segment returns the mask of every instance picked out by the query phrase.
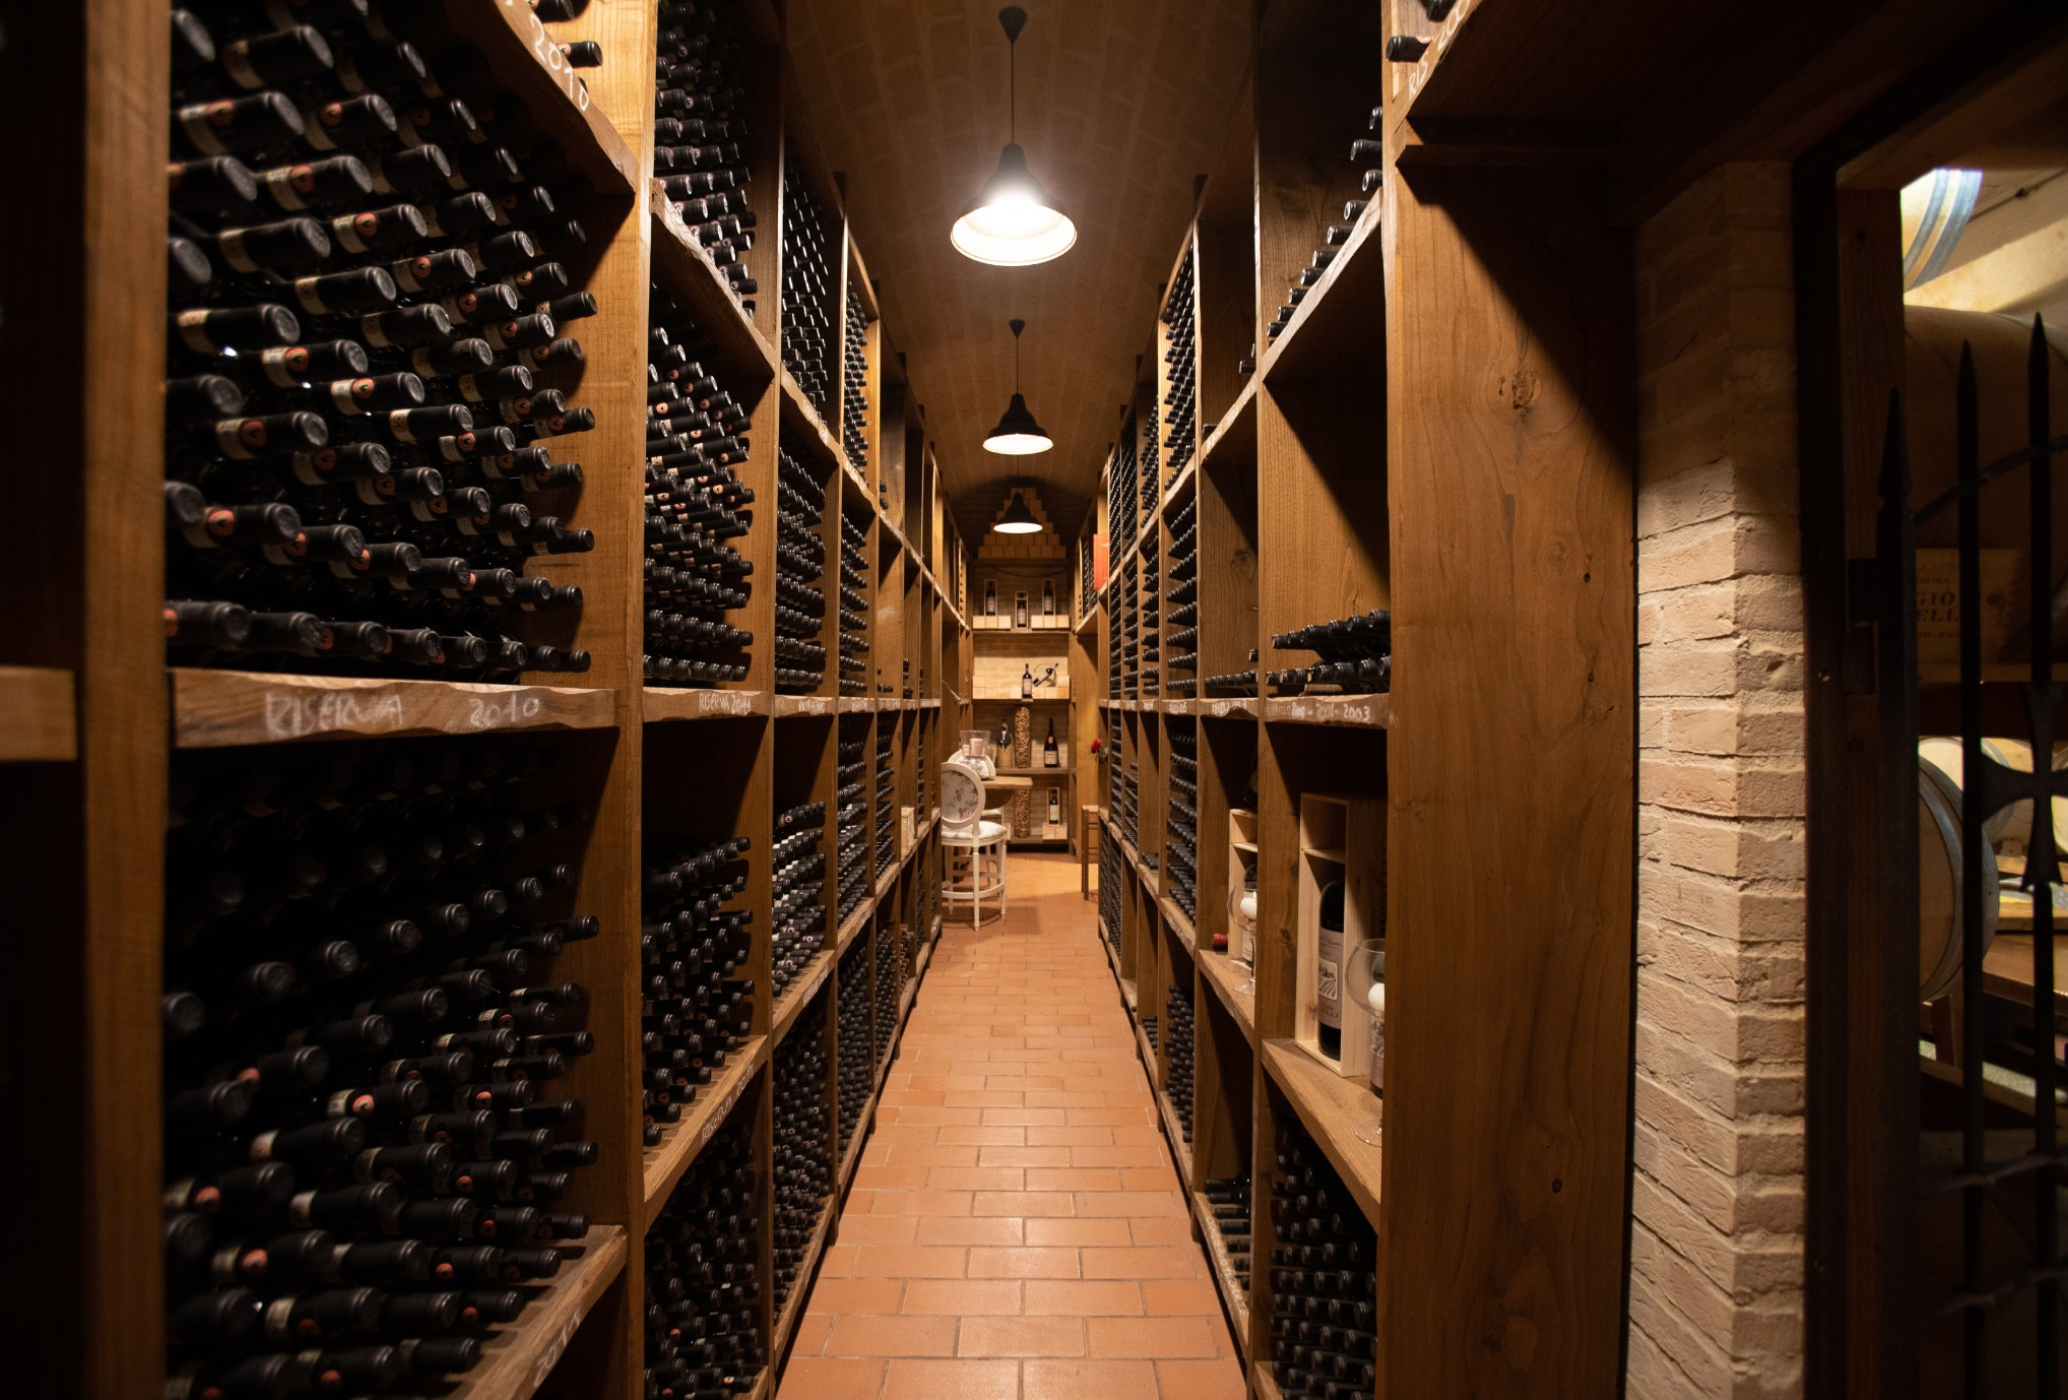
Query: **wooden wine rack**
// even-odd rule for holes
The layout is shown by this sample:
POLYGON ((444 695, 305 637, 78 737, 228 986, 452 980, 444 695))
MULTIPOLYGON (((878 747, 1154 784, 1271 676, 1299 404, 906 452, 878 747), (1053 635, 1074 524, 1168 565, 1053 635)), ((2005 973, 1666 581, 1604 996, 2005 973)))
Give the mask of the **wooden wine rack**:
MULTIPOLYGON (((1630 333, 1615 306, 1529 304, 1502 281, 1513 253, 1488 218, 1465 229, 1400 179, 1399 73, 1366 62, 1391 32, 1377 8, 1269 2, 1258 6, 1257 52, 1169 276, 1190 265, 1197 399, 1195 451, 1151 450, 1145 410, 1171 394, 1170 325, 1148 325, 1143 378, 1118 418, 1138 434, 1115 450, 1072 557, 1111 550, 1105 585, 1073 636, 1073 734, 1121 880, 1121 926, 1108 958, 1129 1016, 1157 1015, 1172 984, 1194 991, 1193 1141, 1184 1143, 1165 1097, 1171 1046, 1136 1035, 1185 1184, 1251 1175, 1256 1270, 1240 1285, 1202 1194, 1194 1212, 1255 1397, 1274 1397, 1268 1249, 1274 1126, 1290 1116, 1317 1142, 1379 1232, 1380 1395, 1613 1394, 1617 1387, 1627 1123, 1633 804, 1597 788, 1634 786, 1634 640, 1588 620, 1630 616, 1634 607, 1632 417, 1582 411, 1616 389, 1630 333), (1299 981, 1302 799, 1337 792, 1371 812, 1383 861, 1389 988, 1385 1099, 1312 1050, 1312 990, 1299 981), (1219 694, 1206 679, 1304 663, 1270 651, 1271 635, 1377 608, 1393 610, 1394 680, 1390 695, 1219 694), (1176 517, 1191 508, 1196 530, 1196 673, 1153 662, 1115 630, 1155 616, 1176 517), (1389 143, 1386 178, 1276 340, 1262 331, 1356 184, 1346 154, 1383 102, 1389 143), (1197 919, 1188 921, 1168 895, 1165 823, 1173 726, 1197 730, 1197 919), (1259 902, 1254 973, 1213 944, 1229 931, 1229 809, 1247 806, 1254 774, 1259 902), (1516 440, 1479 382, 1495 360, 1542 391, 1530 419, 1569 427, 1516 440), (1537 1340, 1531 1357, 1488 1359, 1477 1335, 1460 1340, 1456 1319, 1483 1315, 1491 1297, 1537 1340), (1556 1164, 1519 1209, 1504 1173, 1547 1123, 1556 1164), (1535 317, 1572 315, 1606 352, 1590 363, 1523 333, 1535 317), (1502 517, 1502 498, 1565 539, 1574 568, 1502 517), (1130 773, 1138 822, 1129 840, 1117 800, 1130 773), (1553 727, 1545 719, 1582 693, 1601 700, 1553 727), (1586 996, 1587 1014, 1545 1014, 1556 998, 1586 996), (1528 1270, 1545 1282, 1531 1303, 1509 1286, 1528 1270), (1463 617, 1488 626, 1467 644, 1448 634, 1463 617), (1547 1079, 1516 1072, 1517 1065, 1559 1065, 1547 1079), (1385 1151, 1364 1140, 1383 1114, 1385 1151)), ((1576 238, 1596 225, 1576 194, 1541 206, 1576 238)))
MULTIPOLYGON (((16 1199, 37 1201, 16 1277, 36 1281, 52 1325, 25 1327, 12 1378, 41 1394, 144 1397, 162 1392, 166 1361, 160 1203, 160 999, 167 769, 172 750, 526 731, 588 731, 602 776, 577 906, 601 917, 605 936, 570 947, 561 966, 588 989, 595 1051, 578 1062, 571 1085, 602 1160, 579 1174, 571 1205, 594 1222, 572 1257, 454 1393, 469 1400, 522 1400, 549 1383, 580 1396, 633 1400, 642 1393, 644 1231, 714 1131, 744 1103, 768 1161, 771 1052, 795 1024, 844 947, 896 935, 899 924, 939 907, 936 812, 914 813, 915 836, 779 1003, 771 999, 764 950, 757 973, 752 1036, 652 1150, 641 1148, 638 924, 643 843, 692 809, 732 811, 736 833, 753 837, 746 897, 764 942, 770 873, 767 851, 777 773, 831 798, 836 715, 894 734, 900 776, 891 800, 915 791, 918 771, 967 722, 964 547, 901 359, 870 329, 871 453, 859 469, 779 365, 779 184, 786 144, 806 153, 781 22, 771 0, 745 0, 756 204, 764 234, 749 255, 758 317, 751 319, 652 179, 656 6, 653 0, 610 0, 546 34, 522 0, 445 0, 454 26, 603 199, 585 213, 601 314, 581 326, 587 366, 577 401, 596 411, 596 428, 579 443, 589 466, 574 524, 595 532, 595 549, 541 562, 586 599, 578 641, 593 657, 586 676, 528 675, 515 685, 335 678, 166 667, 158 610, 162 598, 165 154, 169 150, 168 0, 87 0, 41 8, 9 32, 8 55, 34 53, 5 98, 17 119, 66 114, 24 155, 23 172, 61 204, 34 222, 36 283, 6 289, 9 323, 45 327, 8 338, 11 373, 41 407, 17 440, 48 467, 23 475, 20 623, 0 630, 0 755, 9 788, 0 898, 22 928, 35 927, 15 971, 39 990, 7 1019, 6 1063, 49 1070, 23 1080, 20 1105, 48 1136, 49 1151, 7 1154, 16 1199), (658 285, 713 337, 707 353, 759 428, 742 476, 759 501, 754 526, 737 544, 756 570, 750 606, 733 619, 755 633, 746 680, 710 691, 641 683, 643 463, 649 286, 658 285), (816 695, 776 695, 773 688, 776 463, 778 442, 827 481, 826 518, 862 521, 869 540, 871 652, 891 693, 839 700, 833 667, 816 695), (602 67, 576 72, 557 44, 591 39, 603 47, 602 67), (912 695, 894 669, 913 658, 912 695)), ((860 1152, 840 1142, 837 1189, 786 1312, 762 1304, 771 1362, 754 1394, 769 1395, 860 1152)), ((836 188, 817 188, 835 222, 834 243, 869 315, 879 313, 836 188)), ((938 931, 928 912, 915 965, 922 976, 938 931)), ((910 1011, 916 979, 902 991, 891 1045, 910 1011)))

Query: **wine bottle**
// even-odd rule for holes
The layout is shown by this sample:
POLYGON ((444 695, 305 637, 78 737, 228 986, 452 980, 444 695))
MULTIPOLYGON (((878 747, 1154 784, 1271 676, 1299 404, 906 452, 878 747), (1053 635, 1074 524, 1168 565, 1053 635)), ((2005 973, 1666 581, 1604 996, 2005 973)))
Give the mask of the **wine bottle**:
POLYGON ((1316 1009, 1320 1049, 1331 1058, 1341 1058, 1342 1016, 1341 993, 1344 950, 1344 885, 1339 879, 1323 886, 1319 901, 1316 961, 1316 1009))
POLYGON ((1051 718, 1048 725, 1048 730, 1043 749, 1043 766, 1052 769, 1061 767, 1060 751, 1055 732, 1055 720, 1051 718))

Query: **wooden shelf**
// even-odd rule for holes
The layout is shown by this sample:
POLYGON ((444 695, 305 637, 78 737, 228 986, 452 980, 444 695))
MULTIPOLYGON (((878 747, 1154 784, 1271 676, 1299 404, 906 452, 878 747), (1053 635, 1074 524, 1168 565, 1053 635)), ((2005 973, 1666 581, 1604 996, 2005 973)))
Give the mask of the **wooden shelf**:
POLYGON ((67 762, 77 758, 75 676, 69 669, 0 665, 0 762, 67 762))
POLYGON ((1253 697, 1212 697, 1203 698, 1172 699, 1161 702, 1162 712, 1173 717, 1222 718, 1240 717, 1254 719, 1257 712, 1257 700, 1253 697))
POLYGON ((770 1039, 775 1044, 779 1044, 795 1024, 806 1005, 827 980, 838 960, 832 952, 821 949, 793 979, 777 1002, 772 1015, 770 1039))
POLYGON ((691 237, 658 181, 649 188, 648 208, 653 227, 652 269, 655 281, 689 313, 733 369, 751 379, 772 377, 778 369, 778 354, 734 296, 728 281, 691 237))
POLYGON ((835 697, 815 696, 801 696, 777 694, 772 697, 772 713, 778 718, 798 716, 825 716, 835 713, 835 697))
MULTIPOLYGON (((1986 663, 1981 668, 1981 681, 1985 684, 2013 684, 2029 682, 2030 676, 2029 663, 1986 663)), ((1920 686, 1929 687, 1958 685, 1960 681, 1960 669, 1957 663, 1919 663, 1918 672, 1920 686)), ((2052 668, 2052 679, 2056 682, 2068 681, 2068 664, 2055 663, 2052 668)))
POLYGON ((170 668, 174 747, 191 749, 335 739, 478 734, 509 731, 611 728, 617 723, 617 695, 611 690, 443 681, 321 677, 222 670, 170 668))
MULTIPOLYGON (((1254 464, 1257 453, 1257 408, 1258 378, 1253 374, 1245 382, 1236 399, 1202 444, 1198 459, 1204 469, 1216 469, 1228 463, 1254 464)), ((1167 511, 1177 485, 1189 478, 1181 476, 1166 495, 1164 504, 1167 511)))
POLYGON ((1264 717, 1267 723, 1316 725, 1390 730, 1393 720, 1390 694, 1364 694, 1360 695, 1275 697, 1264 700, 1264 717))
POLYGON ((1250 1374, 1256 1400, 1282 1400, 1282 1392, 1276 1381, 1270 1363, 1262 1359, 1258 1359, 1251 1365, 1250 1374))
POLYGON ((1349 238, 1302 300, 1284 331, 1263 352, 1258 376, 1267 382, 1324 377, 1332 371, 1339 372, 1345 360, 1377 360, 1384 349, 1384 315, 1385 275, 1381 214, 1388 201, 1374 197, 1357 219, 1349 238))
POLYGON ((1228 954, 1200 948, 1195 959, 1213 993, 1241 1028, 1245 1040, 1253 1047, 1256 1042, 1255 1017, 1255 986, 1251 970, 1236 962, 1228 954))
POLYGON ((776 1319, 768 1371, 775 1372, 786 1356, 798 1322, 804 1311, 832 1224, 840 1207, 840 1197, 837 1190, 828 1199, 803 1253, 790 1293, 776 1319))
POLYGON ((768 716, 773 712, 773 698, 768 692, 646 687, 642 694, 642 717, 647 724, 692 720, 768 716))
POLYGON ((606 117, 579 70, 569 65, 557 44, 527 6, 504 0, 497 4, 479 3, 453 6, 447 18, 455 31, 478 47, 492 74, 520 100, 535 125, 558 145, 570 167, 588 178, 600 194, 629 195, 642 187, 645 177, 641 162, 606 117))
POLYGON ((839 927, 835 945, 836 958, 844 954, 859 935, 867 926, 875 911, 877 900, 873 895, 860 904, 839 927))
POLYGON ((644 1151, 644 1195, 647 1219, 653 1218, 702 1149, 729 1116, 753 1078, 769 1060, 771 1040, 766 1036, 751 1036, 741 1048, 730 1056, 727 1064, 709 1085, 703 1087, 678 1123, 666 1129, 660 1146, 644 1151))
MULTIPOLYGON (((1172 1151, 1180 1182, 1189 1184, 1192 1178, 1193 1147, 1183 1136, 1182 1126, 1166 1093, 1160 1088, 1153 1091, 1166 1137, 1172 1151)), ((1153 1078, 1156 1069, 1153 1049, 1147 1066, 1153 1078)))
POLYGON ((1382 1149, 1363 1142, 1358 1135, 1383 1105, 1361 1079, 1346 1078, 1316 1061, 1293 1041, 1273 1039, 1262 1042, 1261 1058, 1267 1070, 1375 1227, 1379 1224, 1382 1149))
POLYGON ((1209 1200, 1202 1192, 1189 1192, 1190 1203, 1218 1289, 1230 1316, 1231 1330, 1240 1356, 1247 1362, 1249 1348, 1250 1294, 1237 1275, 1234 1264, 1209 1200))
POLYGON ((1027 776, 1032 777, 1053 776, 1068 776, 1076 770, 1066 766, 1058 768, 1050 768, 1038 766, 998 766, 995 771, 1002 776, 1027 776))
POLYGON ((1197 933, 1191 921, 1168 895, 1159 892, 1157 902, 1164 917, 1180 935, 1178 946, 1189 956, 1195 953, 1197 946, 1197 933))
POLYGON ((627 1232, 621 1225, 592 1226, 579 1242, 583 1255, 564 1265, 558 1275, 538 1289, 519 1287, 532 1298, 515 1323, 483 1339, 481 1362, 448 1395, 446 1400, 528 1400, 543 1384, 593 1305, 624 1270, 627 1254, 627 1232))

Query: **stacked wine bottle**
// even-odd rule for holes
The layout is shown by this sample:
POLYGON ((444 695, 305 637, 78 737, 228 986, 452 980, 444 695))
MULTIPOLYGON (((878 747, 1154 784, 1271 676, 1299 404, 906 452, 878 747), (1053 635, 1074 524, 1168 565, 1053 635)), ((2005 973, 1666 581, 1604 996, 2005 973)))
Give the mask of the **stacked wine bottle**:
POLYGON ((1197 374, 1194 258, 1188 247, 1176 275, 1161 318, 1169 333, 1165 354, 1165 389, 1162 401, 1162 445, 1164 449, 1164 472, 1150 474, 1144 483, 1143 511, 1152 513, 1162 488, 1181 471, 1194 455, 1197 411, 1197 374))
POLYGON ((871 893, 872 883, 867 855, 869 838, 869 808, 865 774, 867 763, 867 720, 859 716, 848 716, 840 721, 837 755, 838 796, 836 806, 837 852, 837 923, 842 926, 871 893))
POLYGON ((871 406, 867 392, 867 329, 873 320, 856 286, 850 285, 847 292, 843 336, 843 376, 842 443, 851 465, 866 478, 869 456, 871 406))
POLYGON ((588 551, 594 539, 547 508, 573 502, 580 465, 554 462, 545 442, 588 430, 594 415, 566 402, 580 375, 582 349, 562 328, 597 311, 558 260, 586 242, 585 228, 561 206, 589 196, 479 58, 450 32, 442 4, 251 5, 221 0, 173 10, 169 375, 166 385, 167 634, 175 661, 325 672, 513 679, 520 671, 586 671, 585 650, 526 641, 529 613, 579 610, 580 592, 523 572, 533 556, 588 551))
POLYGON ((1122 646, 1121 677, 1123 692, 1132 698, 1140 695, 1141 621, 1139 590, 1139 555, 1124 563, 1121 573, 1119 632, 1122 646))
POLYGON ((1116 953, 1119 949, 1122 929, 1122 905, 1123 861, 1117 842, 1102 839, 1100 843, 1099 896, 1100 919, 1105 936, 1116 953))
POLYGON ((878 879, 896 862, 899 815, 895 798, 897 771, 895 757, 895 723, 887 718, 879 722, 876 735, 874 810, 875 836, 874 877, 878 879))
POLYGON ((1094 562, 1093 533, 1088 532, 1080 538, 1078 546, 1079 564, 1079 583, 1077 616, 1072 620, 1081 623, 1095 605, 1096 595, 1094 562))
POLYGON ((1166 639, 1171 651, 1166 665, 1173 674, 1165 689, 1171 696, 1188 697, 1196 691, 1198 663, 1197 550, 1197 495, 1188 497, 1169 519, 1170 549, 1164 575, 1166 583, 1164 597, 1168 610, 1165 617, 1169 630, 1166 639))
POLYGON ((827 606, 823 583, 827 549, 820 529, 825 506, 825 487, 791 455, 783 451, 778 458, 777 494, 778 518, 776 636, 776 689, 792 693, 816 692, 823 684, 826 662, 823 628, 827 606))
POLYGON ((718 269, 746 314, 752 317, 758 285, 743 260, 753 245, 756 216, 747 199, 754 172, 746 154, 744 43, 737 5, 728 0, 663 0, 658 9, 654 173, 691 236, 718 269))
POLYGON ((1257 677, 1255 669, 1259 654, 1253 649, 1248 653, 1249 669, 1206 677, 1201 682, 1202 690, 1209 695, 1246 696, 1253 697, 1257 695, 1257 677))
POLYGON ((833 1123, 825 1099, 829 1065, 826 1050, 826 990, 816 993, 792 1032, 780 1045, 775 1054, 774 1145, 771 1176, 774 1193, 774 1305, 780 1311, 800 1279, 812 1236, 833 1194, 835 1173, 833 1123))
POLYGON ((1121 700, 1125 653, 1123 630, 1125 608, 1123 584, 1125 574, 1123 570, 1114 573, 1109 580, 1106 597, 1108 646, 1107 673, 1108 699, 1121 700))
POLYGON ((1252 1243, 1252 1182, 1248 1176, 1209 1179, 1204 1184, 1203 1190, 1238 1284, 1246 1294, 1251 1278, 1252 1243))
POLYGON ((822 948, 827 924, 824 894, 826 873, 824 842, 826 809, 823 802, 807 802, 782 809, 775 818, 772 850, 771 987, 773 996, 779 997, 822 948))
POLYGON ((1157 1015, 1145 1010, 1138 1017, 1145 1038, 1151 1050, 1156 1051, 1160 1046, 1161 1024, 1157 1015))
POLYGON ((1271 638, 1275 650, 1316 652, 1319 658, 1315 665, 1269 671, 1267 679, 1280 695, 1384 693, 1390 689, 1390 611, 1381 609, 1361 615, 1313 625, 1271 638))
POLYGON ((1197 924, 1197 829, 1198 825, 1197 742, 1196 728, 1190 721, 1171 720, 1168 729, 1170 769, 1166 834, 1163 889, 1191 923, 1197 924))
POLYGON ((1272 1309, 1268 1324, 1271 1359, 1281 1395, 1308 1400, 1336 1400, 1345 1395, 1369 1395, 1376 1384, 1376 1287, 1374 1230, 1318 1146, 1294 1123, 1279 1128, 1270 1203, 1275 1245, 1270 1253, 1272 1309))
POLYGON ((751 565, 729 541, 743 538, 751 527, 754 493, 736 474, 749 452, 750 420, 745 409, 695 357, 710 347, 707 335, 657 288, 652 294, 649 342, 644 589, 645 612, 644 675, 649 684, 701 687, 744 681, 752 633, 729 624, 727 615, 748 606, 751 565))
POLYGON ((678 847, 648 858, 642 893, 642 1091, 645 1145, 656 1146, 751 1031, 753 981, 735 976, 752 964, 753 910, 733 906, 747 887, 747 836, 678 847))
POLYGON ((829 419, 837 372, 835 315, 838 309, 838 223, 828 216, 811 188, 805 164, 793 145, 786 151, 783 193, 781 355, 785 367, 823 418, 829 419))
MULTIPOLYGON (((1113 461, 1108 497, 1109 529, 1114 557, 1122 556, 1133 542, 1136 526, 1137 459, 1136 444, 1137 427, 1131 419, 1118 444, 1113 461)), ((1153 428, 1147 437, 1153 443, 1153 428)))
POLYGON ((1161 622, 1160 581, 1161 552, 1158 532, 1152 528, 1144 533, 1136 563, 1143 584, 1140 607, 1139 693, 1146 698, 1160 697, 1161 622))
POLYGON ((582 1106, 553 1087, 592 1046, 581 985, 552 977, 565 944, 597 935, 597 920, 571 913, 585 813, 543 801, 537 781, 553 752, 483 739, 197 757, 181 754, 173 772, 165 961, 164 1235, 173 1396, 365 1392, 472 1370, 493 1327, 517 1320, 528 1296, 511 1285, 553 1278, 589 1227, 584 1216, 552 1209, 598 1150, 579 1136, 582 1106))
POLYGON ((749 1112, 736 1111, 733 1119, 701 1149, 645 1233, 645 1395, 655 1400, 729 1400, 750 1394, 769 1359, 760 1324, 759 1217, 763 1208, 749 1112))
MULTIPOLYGON (((1280 306, 1266 329, 1267 339, 1274 340, 1283 333, 1302 301, 1319 281, 1353 233, 1358 220, 1378 190, 1383 176, 1383 140, 1366 137, 1351 141, 1350 162, 1357 175, 1358 195, 1345 200, 1341 222, 1329 224, 1324 231, 1322 246, 1315 248, 1310 264, 1300 271, 1295 282, 1288 290, 1286 303, 1280 306)), ((1383 128, 1383 107, 1373 107, 1367 129, 1377 135, 1383 128)))
POLYGON ((868 692, 869 617, 866 573, 867 537, 861 528, 844 514, 840 517, 841 543, 839 566, 839 693, 844 696, 865 696, 868 692))
MULTIPOLYGON (((1134 491, 1149 500, 1152 506, 1157 498, 1163 481, 1164 441, 1163 433, 1165 410, 1159 400, 1152 398, 1146 406, 1139 462, 1132 482, 1134 491)), ((1130 541, 1137 527, 1135 520, 1130 518, 1130 541)), ((1153 516, 1144 511, 1142 517, 1153 522, 1153 516)))
POLYGON ((1166 1099, 1179 1123, 1184 1141, 1189 1144, 1193 1139, 1194 1103, 1194 1007, 1190 990, 1174 982, 1168 990, 1165 1008, 1165 1022, 1169 1038, 1165 1087, 1166 1099))
POLYGON ((874 1062, 879 1069, 887 1064, 897 1023, 898 1004, 901 986, 896 932, 886 920, 878 924, 872 942, 874 949, 874 1062))
POLYGON ((836 1093, 839 1109, 839 1139, 843 1152, 860 1131, 861 1116, 873 1090, 871 1047, 871 965, 865 944, 857 940, 842 957, 838 971, 837 1033, 838 1073, 836 1093))

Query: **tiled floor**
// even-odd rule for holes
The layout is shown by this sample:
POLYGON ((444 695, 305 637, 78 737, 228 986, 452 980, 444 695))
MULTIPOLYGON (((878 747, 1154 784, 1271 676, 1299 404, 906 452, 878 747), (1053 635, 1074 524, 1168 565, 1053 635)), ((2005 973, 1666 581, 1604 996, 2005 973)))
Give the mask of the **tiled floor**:
POLYGON ((1130 1027, 1098 940, 1094 903, 1080 898, 1077 862, 1064 856, 1014 854, 1011 866, 1012 913, 978 932, 951 922, 932 958, 839 1228, 810 1297, 778 1400, 1239 1400, 1243 1390, 1239 1363, 1200 1246, 1196 1243, 1130 1027))

